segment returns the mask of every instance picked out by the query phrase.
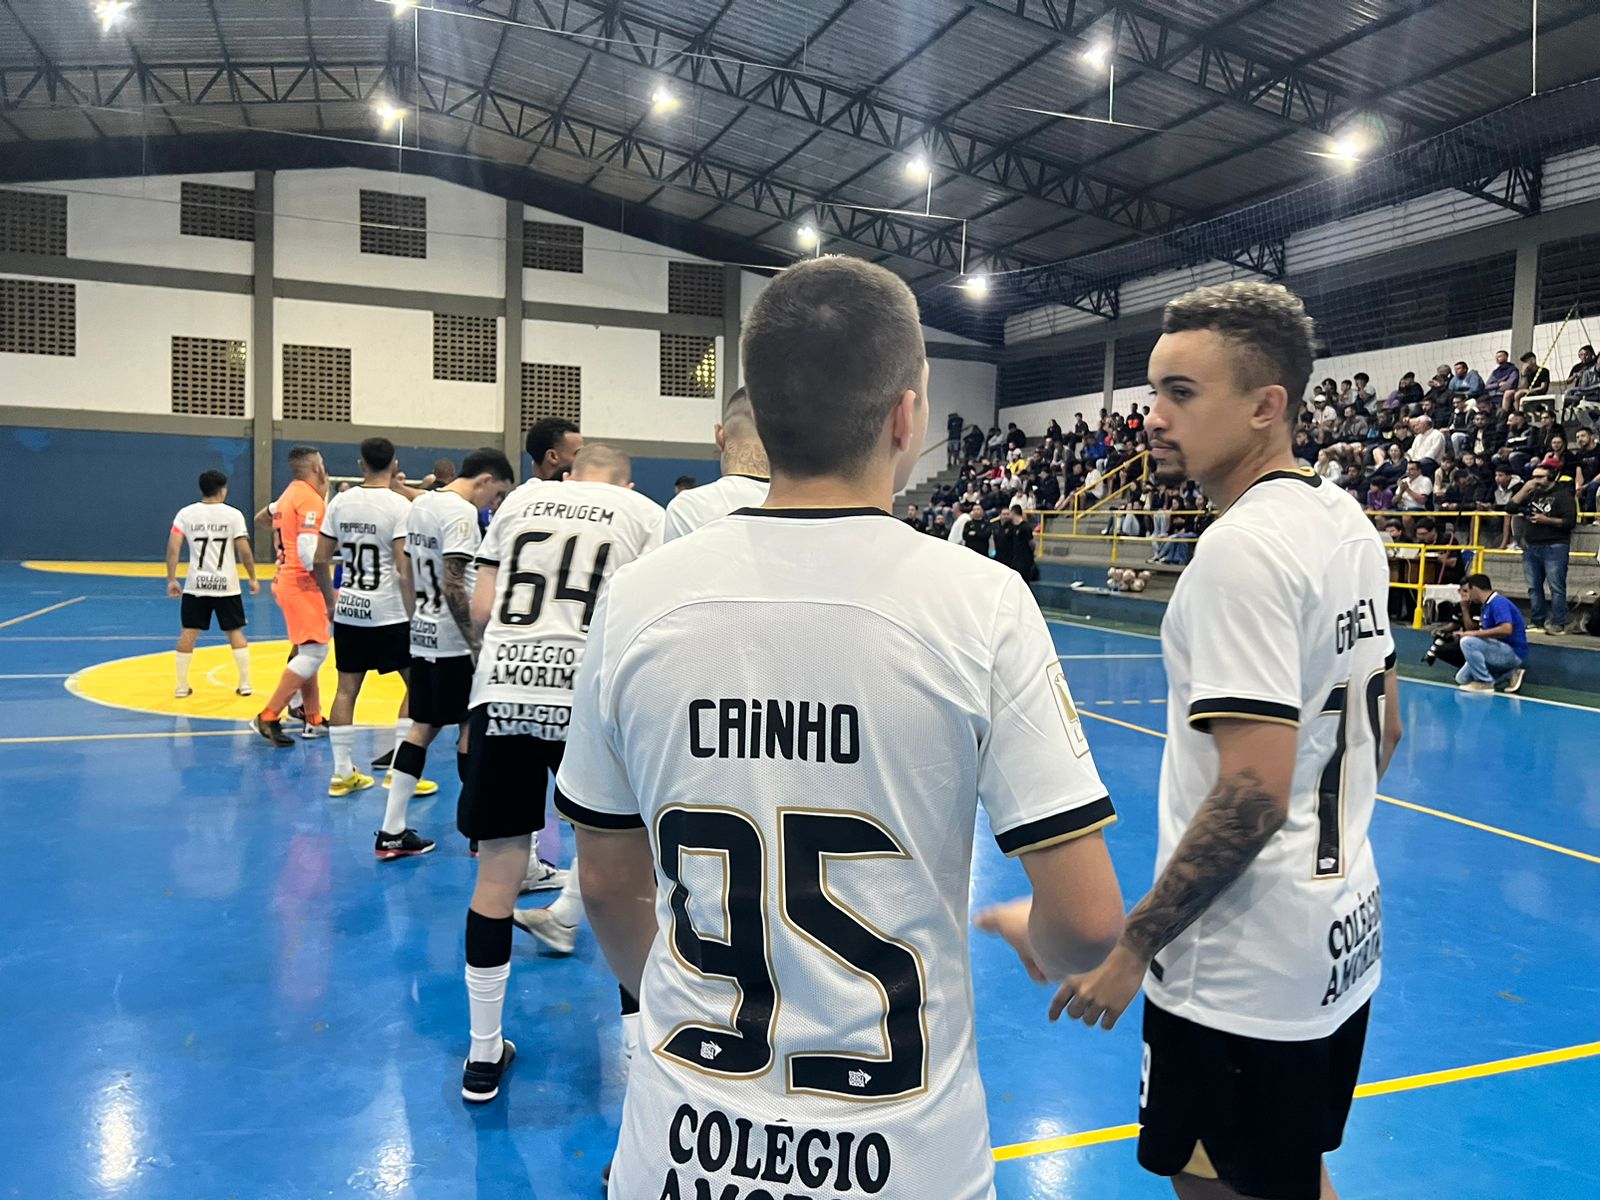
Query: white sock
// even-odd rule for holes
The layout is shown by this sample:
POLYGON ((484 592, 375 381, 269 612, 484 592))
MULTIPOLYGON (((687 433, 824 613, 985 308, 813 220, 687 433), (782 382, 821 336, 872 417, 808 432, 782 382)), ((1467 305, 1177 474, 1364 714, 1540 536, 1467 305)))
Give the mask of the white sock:
POLYGON ((386 810, 381 831, 387 834, 400 834, 406 827, 408 807, 418 783, 417 779, 397 769, 391 769, 386 810))
POLYGON ((176 652, 177 687, 181 689, 188 689, 190 685, 189 680, 192 653, 176 652))
POLYGON ((355 730, 352 725, 329 725, 329 735, 334 757, 334 775, 340 777, 347 777, 354 772, 353 749, 355 730))
POLYGON ((394 748, 397 753, 400 746, 413 726, 413 721, 407 717, 397 718, 395 726, 395 737, 394 748))
POLYGON ((548 908, 552 918, 564 925, 575 926, 583 916, 583 906, 578 871, 578 859, 574 857, 568 875, 568 880, 559 896, 548 908))
POLYGON ((469 1000, 471 1047, 468 1058, 471 1062, 498 1062, 502 1053, 502 1016, 510 969, 510 962, 496 967, 476 967, 469 965, 464 969, 469 1000))
POLYGON ((250 660, 248 647, 239 647, 232 650, 232 654, 237 670, 239 687, 250 687, 250 660))

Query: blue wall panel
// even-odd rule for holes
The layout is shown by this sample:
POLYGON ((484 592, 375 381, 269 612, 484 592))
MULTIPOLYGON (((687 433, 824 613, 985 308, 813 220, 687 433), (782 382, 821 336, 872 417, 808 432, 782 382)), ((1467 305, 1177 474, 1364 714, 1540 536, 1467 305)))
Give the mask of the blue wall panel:
MULTIPOLYGON (((435 460, 448 457, 458 467, 470 450, 396 445, 396 457, 408 480, 415 482, 432 472, 435 460)), ((321 450, 330 476, 359 477, 359 443, 338 443, 317 441, 311 443, 321 450)), ((287 465, 287 454, 298 442, 278 439, 274 444, 273 481, 274 499, 287 486, 290 477, 287 465)))
MULTIPOLYGON (((674 492, 674 481, 681 475, 693 476, 699 484, 710 482, 721 475, 718 459, 692 459, 635 457, 632 461, 633 477, 636 490, 663 505, 672 499, 674 492)), ((525 452, 519 458, 519 481, 531 478, 531 460, 525 452)))
POLYGON ((199 498, 196 478, 205 469, 220 469, 230 477, 230 502, 250 516, 253 457, 248 439, 12 427, 0 428, 0 471, 16 506, 10 519, 0 523, 0 559, 161 560, 171 519, 179 508, 199 498), (52 513, 74 513, 71 521, 49 519, 52 513))

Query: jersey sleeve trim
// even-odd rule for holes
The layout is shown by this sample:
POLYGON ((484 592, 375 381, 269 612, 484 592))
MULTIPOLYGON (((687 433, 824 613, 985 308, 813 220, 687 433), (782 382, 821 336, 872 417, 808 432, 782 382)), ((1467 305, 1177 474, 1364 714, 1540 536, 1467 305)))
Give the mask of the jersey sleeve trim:
POLYGON ((600 832, 622 832, 645 828, 644 821, 638 813, 630 814, 607 813, 584 806, 563 792, 558 785, 554 795, 554 805, 559 815, 574 826, 600 832))
POLYGON ((1276 723, 1298 728, 1300 721, 1300 712, 1295 706, 1281 703, 1234 697, 1196 700, 1189 706, 1188 723, 1204 733, 1210 721, 1217 719, 1239 719, 1276 723))
POLYGON ((995 835, 998 846, 1006 856, 1011 857, 1085 836, 1111 824, 1116 820, 1116 812, 1108 795, 1086 804, 1020 825, 995 835))
MULTIPOLYGON (((458 551, 443 552, 441 557, 446 560, 460 560, 469 562, 474 561, 475 556, 471 553, 458 551)), ((480 562, 485 562, 488 560, 476 559, 480 562)))
POLYGON ((1391 670, 1395 668, 1397 663, 1397 653, 1392 648, 1385 658, 1384 665, 1385 670, 1391 670))
POLYGON ((477 565, 498 568, 500 564, 500 560, 496 558, 492 558, 479 555, 473 558, 477 565))

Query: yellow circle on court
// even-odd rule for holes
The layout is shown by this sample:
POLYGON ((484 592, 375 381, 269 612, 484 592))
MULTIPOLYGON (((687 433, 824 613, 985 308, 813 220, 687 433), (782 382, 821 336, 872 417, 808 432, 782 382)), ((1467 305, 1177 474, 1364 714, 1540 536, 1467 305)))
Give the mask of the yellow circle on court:
MULTIPOLYGON (((176 698, 175 654, 172 650, 103 662, 79 671, 67 680, 68 691, 81 698, 111 707, 153 714, 245 721, 257 715, 277 685, 292 648, 286 640, 249 643, 253 696, 236 695, 237 673, 229 645, 198 646, 191 661, 189 683, 194 692, 184 700, 176 698)), ((357 703, 354 722, 365 725, 392 725, 406 690, 399 674, 368 675, 357 703)), ((338 682, 331 652, 318 674, 324 714, 330 708, 338 682)))

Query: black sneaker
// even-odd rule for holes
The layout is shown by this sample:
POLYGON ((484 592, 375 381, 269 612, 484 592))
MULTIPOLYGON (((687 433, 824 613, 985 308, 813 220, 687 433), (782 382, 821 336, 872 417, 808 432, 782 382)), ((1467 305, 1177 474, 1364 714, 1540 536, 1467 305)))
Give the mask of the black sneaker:
POLYGON ((388 770, 392 767, 392 763, 394 755, 394 748, 392 747, 383 754, 373 760, 371 765, 374 770, 388 770))
POLYGON ((268 721, 259 713, 251 722, 251 727, 261 736, 275 747, 287 747, 293 745, 293 740, 284 733, 281 722, 277 720, 268 721))
POLYGON ((494 1099, 498 1094, 502 1077, 515 1060, 516 1050, 514 1043, 509 1039, 503 1039, 502 1053, 498 1062, 479 1062, 469 1061, 465 1063, 462 1087, 462 1096, 466 1101, 474 1103, 485 1103, 494 1099))
POLYGON ((305 719, 305 710, 303 706, 299 705, 293 705, 288 708, 287 715, 294 720, 303 722, 305 719))
POLYGON ((381 860, 389 860, 428 853, 434 849, 435 842, 429 839, 421 838, 414 829, 408 828, 397 834, 390 834, 379 830, 375 836, 375 857, 381 860))

